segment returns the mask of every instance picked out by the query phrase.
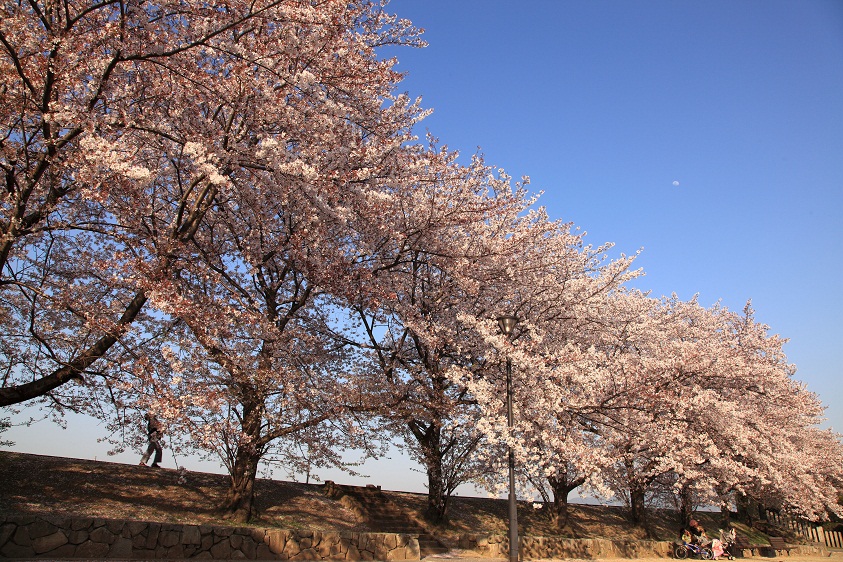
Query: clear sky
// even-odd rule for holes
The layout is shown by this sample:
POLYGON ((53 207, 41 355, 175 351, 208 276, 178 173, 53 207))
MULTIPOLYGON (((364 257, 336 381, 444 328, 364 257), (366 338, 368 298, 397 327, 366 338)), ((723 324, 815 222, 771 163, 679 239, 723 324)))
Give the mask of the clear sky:
MULTIPOLYGON (((706 307, 719 301, 737 311, 751 298, 759 320, 790 341, 785 349, 801 380, 827 404, 829 425, 843 432, 843 111, 843 3, 838 0, 647 1, 541 0, 520 3, 495 0, 393 0, 387 9, 426 29, 427 49, 398 49, 399 69, 409 74, 401 87, 435 112, 421 125, 467 158, 480 147, 489 162, 516 177, 527 174, 551 216, 573 222, 587 232, 590 243, 615 242, 617 254, 644 251, 637 261, 647 274, 636 286, 689 300, 695 293, 706 307)), ((22 451, 103 459, 105 448, 96 444, 97 427, 74 420, 67 431, 42 428, 7 432, 22 451)), ((366 466, 373 482, 392 489, 423 491, 424 475, 410 471, 406 461, 401 459, 366 466)), ((344 475, 322 473, 341 482, 362 482, 344 475)), ((132 453, 116 458, 131 463, 140 455, 132 453)))
POLYGON ((435 112, 424 124, 444 142, 468 156, 480 147, 489 164, 502 167, 515 177, 527 174, 551 216, 580 225, 593 245, 614 241, 618 254, 644 250, 637 262, 647 274, 636 286, 687 300, 697 294, 705 307, 720 301, 730 309, 741 310, 748 299, 772 332, 791 339, 785 351, 798 368, 797 377, 822 397, 831 425, 843 432, 843 123, 843 2, 832 0, 653 1, 541 0, 520 3, 484 0, 393 0, 389 8, 426 29, 427 49, 398 51, 400 69, 408 73, 403 87, 435 112))

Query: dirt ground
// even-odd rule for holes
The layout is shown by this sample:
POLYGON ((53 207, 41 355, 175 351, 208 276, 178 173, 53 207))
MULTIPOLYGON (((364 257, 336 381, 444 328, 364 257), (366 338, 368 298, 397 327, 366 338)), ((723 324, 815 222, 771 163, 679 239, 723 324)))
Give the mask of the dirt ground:
MULTIPOLYGON (((60 513, 107 518, 180 523, 229 524, 216 512, 230 483, 226 475, 192 472, 182 474, 171 468, 153 469, 136 465, 0 451, 0 513, 60 513)), ((371 522, 326 496, 321 485, 260 479, 256 482, 255 517, 251 525, 298 529, 329 530, 379 531, 371 522)), ((650 524, 651 537, 647 537, 645 530, 630 523, 626 511, 618 507, 576 504, 571 506, 569 524, 562 534, 553 526, 546 514, 533 509, 530 504, 519 502, 519 525, 521 533, 537 536, 557 536, 632 540, 649 538, 666 539, 674 537, 677 526, 671 515, 654 512, 650 524)), ((451 501, 449 524, 435 529, 437 536, 455 544, 461 534, 506 534, 508 529, 507 501, 499 499, 456 496, 451 501)), ((427 498, 423 494, 382 490, 392 503, 417 520, 423 519, 427 498)))
MULTIPOLYGON (((154 469, 133 465, 0 451, 0 513, 45 513, 192 524, 226 524, 215 511, 229 484, 225 475, 199 473, 181 473, 172 469, 154 469)), ((256 507, 258 516, 250 524, 294 529, 379 531, 371 522, 326 496, 321 485, 261 479, 256 484, 256 507)), ((622 507, 572 504, 569 525, 561 531, 552 526, 547 516, 525 504, 519 506, 519 529, 523 535, 624 540, 652 539, 674 540, 678 526, 674 512, 651 510, 648 530, 632 524, 622 507)), ((450 524, 434 529, 437 537, 454 546, 462 534, 507 534, 507 500, 455 496, 452 501, 450 524)), ((426 495, 384 490, 390 501, 417 519, 421 519, 426 503, 426 495)), ((800 562, 843 561, 843 552, 837 551, 829 557, 796 555, 780 557, 755 556, 745 560, 754 562, 800 562)), ((425 558, 431 562, 454 560, 496 562, 488 558, 479 558, 476 552, 453 550, 446 555, 425 558)), ((697 515, 706 528, 717 528, 719 514, 705 513, 697 515)), ((665 559, 636 559, 640 562, 657 562, 665 559)), ((749 535, 752 529, 740 528, 741 533, 749 535)), ((800 540, 793 536, 792 545, 800 540)))

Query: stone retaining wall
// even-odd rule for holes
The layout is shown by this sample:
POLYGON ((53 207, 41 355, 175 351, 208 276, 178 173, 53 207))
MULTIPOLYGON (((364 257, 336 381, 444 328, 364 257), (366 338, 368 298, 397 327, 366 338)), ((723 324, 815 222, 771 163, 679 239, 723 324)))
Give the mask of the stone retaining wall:
MULTIPOLYGON (((541 537, 525 536, 520 539, 520 555, 525 559, 560 559, 571 558, 586 559, 609 558, 651 558, 672 556, 672 543, 668 541, 616 541, 605 539, 569 539, 553 537, 541 537)), ((476 535, 463 535, 458 543, 460 548, 473 550, 485 557, 507 558, 509 551, 509 539, 507 535, 480 536, 476 535)))
POLYGON ((0 517, 0 558, 113 558, 178 559, 191 558, 220 560, 233 559, 296 560, 420 560, 420 554, 417 536, 381 533, 298 531, 262 528, 232 527, 205 525, 185 525, 43 515, 39 516, 0 517))
MULTIPOLYGON (((374 560, 420 560, 419 540, 415 535, 380 533, 297 531, 263 528, 233 527, 205 525, 186 525, 43 515, 31 516, 0 517, 0 558, 42 558, 183 559, 190 558, 220 560, 232 559, 369 561, 374 560)), ((569 539, 527 536, 521 538, 521 558, 526 559, 671 558, 672 543, 665 541, 615 541, 604 539, 569 539)), ((508 558, 508 535, 481 536, 464 534, 459 541, 459 548, 476 551, 479 556, 494 558, 508 558)), ((791 549, 794 554, 828 554, 823 546, 800 545, 791 549)))
MULTIPOLYGON (((673 541, 617 541, 605 539, 569 539, 553 537, 540 537, 526 536, 520 538, 520 557, 525 560, 538 559, 601 559, 624 558, 632 559, 641 558, 672 558, 673 541)), ((475 551, 483 557, 498 558, 509 558, 509 539, 507 535, 482 536, 478 535, 463 535, 459 541, 459 548, 475 551)), ((805 555, 829 555, 827 550, 824 546, 810 545, 799 545, 792 548, 791 553, 805 555)), ((774 550, 771 554, 759 551, 759 557, 775 556, 774 550)))
POLYGON ((522 556, 527 559, 554 558, 575 558, 586 559, 609 558, 635 558, 672 557, 673 543, 665 541, 615 541, 603 539, 567 539, 552 537, 523 537, 521 547, 522 556))

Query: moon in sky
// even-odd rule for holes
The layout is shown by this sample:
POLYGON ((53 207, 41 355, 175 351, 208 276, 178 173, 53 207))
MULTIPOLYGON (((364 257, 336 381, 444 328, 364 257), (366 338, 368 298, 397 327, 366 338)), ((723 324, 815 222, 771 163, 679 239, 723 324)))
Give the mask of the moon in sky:
POLYGON ((674 187, 678 187, 680 184, 681 183, 677 180, 676 180, 672 182, 672 184, 674 187))

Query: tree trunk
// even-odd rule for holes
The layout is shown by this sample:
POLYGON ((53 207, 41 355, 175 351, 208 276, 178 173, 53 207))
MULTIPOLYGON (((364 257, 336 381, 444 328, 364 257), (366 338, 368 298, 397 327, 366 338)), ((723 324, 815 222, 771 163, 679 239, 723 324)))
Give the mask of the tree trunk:
POLYGON ((739 520, 751 526, 757 520, 758 508, 757 502, 751 497, 737 492, 736 497, 737 516, 739 520))
POLYGON ((645 494, 643 489, 630 489, 630 504, 632 520, 637 524, 642 524, 645 520, 645 494))
POLYGON ((221 511, 224 518, 240 523, 247 523, 253 517, 254 493, 254 486, 260 457, 260 453, 250 453, 239 449, 231 475, 231 484, 221 506, 221 511))
POLYGON ((725 502, 721 502, 720 508, 721 514, 720 529, 727 529, 731 523, 731 517, 732 513, 729 503, 724 501, 725 502))
POLYGON ((757 502, 758 516, 759 521, 767 521, 768 519, 767 509, 765 505, 761 502, 757 502))
POLYGON ((244 437, 237 448, 233 465, 230 472, 231 485, 221 506, 221 510, 224 517, 238 523, 248 522, 253 516, 254 494, 254 487, 258 466, 263 454, 263 447, 261 443, 261 429, 265 406, 260 398, 257 390, 247 383, 240 388, 242 408, 242 430, 244 437))
POLYGON ((427 464, 428 482, 428 489, 427 508, 425 514, 425 518, 433 524, 444 524, 447 520, 447 516, 448 498, 445 492, 443 479, 441 458, 437 457, 429 460, 427 464))
POLYGON ((680 492, 680 518, 682 526, 687 526, 692 518, 693 512, 693 502, 689 488, 685 485, 680 492))
POLYGON ((569 504, 568 497, 571 491, 572 491, 584 483, 585 478, 576 478, 572 480, 568 480, 568 471, 561 473, 559 478, 550 477, 547 479, 553 494, 553 510, 551 514, 551 520, 556 527, 561 530, 567 525, 569 514, 569 504))
POLYGON ((441 425, 435 422, 427 424, 419 420, 413 420, 407 425, 416 439, 422 452, 428 479, 428 488, 427 507, 424 514, 426 520, 434 524, 441 524, 447 522, 447 511, 449 495, 446 491, 446 484, 444 480, 443 465, 443 458, 444 454, 441 448, 441 425))
POLYGON ((563 496, 554 495, 553 506, 553 510, 551 518, 554 525, 560 530, 567 525, 569 513, 569 504, 567 494, 563 496))

